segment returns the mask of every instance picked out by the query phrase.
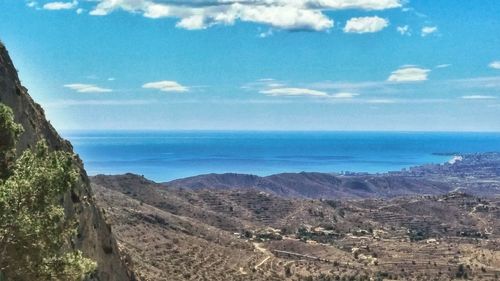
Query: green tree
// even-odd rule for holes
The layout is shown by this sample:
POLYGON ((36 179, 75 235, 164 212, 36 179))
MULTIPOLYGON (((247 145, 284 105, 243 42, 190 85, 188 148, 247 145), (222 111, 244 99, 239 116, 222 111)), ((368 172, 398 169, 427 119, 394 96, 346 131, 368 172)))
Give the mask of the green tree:
POLYGON ((11 109, 8 107, 0 103, 0 179, 3 179, 8 176, 8 172, 13 161, 15 155, 15 151, 14 147, 20 135, 23 131, 22 126, 18 124, 14 121, 14 117, 11 109))
POLYGON ((0 103, 0 135, 9 137, 9 141, 2 141, 1 150, 9 153, 3 154, 4 171, 7 176, 0 180, 0 279, 11 281, 32 280, 48 281, 59 280, 75 281, 84 279, 87 274, 95 269, 95 262, 83 257, 80 251, 71 250, 70 242, 76 233, 77 225, 76 220, 67 218, 62 205, 62 199, 65 192, 75 187, 78 180, 79 172, 74 164, 72 154, 60 151, 50 152, 44 141, 39 142, 33 150, 27 150, 15 161, 9 160, 12 156, 15 143, 21 131, 20 126, 13 121, 12 112, 0 103))

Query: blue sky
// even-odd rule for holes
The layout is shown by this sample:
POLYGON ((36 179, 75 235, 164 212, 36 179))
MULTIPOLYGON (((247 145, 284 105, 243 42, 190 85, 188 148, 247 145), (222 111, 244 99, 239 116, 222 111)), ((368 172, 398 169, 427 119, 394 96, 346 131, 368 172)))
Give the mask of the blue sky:
POLYGON ((249 1, 205 0, 114 0, 44 1, 0 0, 0 38, 7 46, 19 71, 23 83, 37 101, 43 105, 49 118, 56 128, 64 130, 122 129, 193 130, 371 130, 435 131, 500 131, 500 3, 496 0, 472 1, 468 0, 414 1, 386 0, 256 0, 249 1))

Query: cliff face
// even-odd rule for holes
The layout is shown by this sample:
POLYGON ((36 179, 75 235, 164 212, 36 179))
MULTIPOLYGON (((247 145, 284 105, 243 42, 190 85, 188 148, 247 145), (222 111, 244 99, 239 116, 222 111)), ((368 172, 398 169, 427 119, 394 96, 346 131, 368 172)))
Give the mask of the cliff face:
MULTIPOLYGON (((77 188, 64 196, 64 205, 67 215, 78 218, 79 224, 79 232, 73 247, 81 250, 85 255, 95 260, 98 264, 98 272, 95 280, 106 281, 120 281, 133 280, 133 274, 129 272, 120 255, 117 244, 111 232, 110 226, 106 223, 100 210, 96 207, 91 192, 88 178, 83 167, 83 163, 77 159, 81 172, 81 177, 77 188)), ((62 139, 46 119, 44 112, 40 105, 36 104, 29 95, 27 89, 22 86, 19 79, 15 68, 4 45, 0 42, 0 102, 12 108, 17 123, 21 123, 25 130, 17 146, 18 155, 24 150, 34 146, 40 139, 46 139, 50 149, 57 150, 62 150, 73 153, 72 145, 67 141, 62 139)))

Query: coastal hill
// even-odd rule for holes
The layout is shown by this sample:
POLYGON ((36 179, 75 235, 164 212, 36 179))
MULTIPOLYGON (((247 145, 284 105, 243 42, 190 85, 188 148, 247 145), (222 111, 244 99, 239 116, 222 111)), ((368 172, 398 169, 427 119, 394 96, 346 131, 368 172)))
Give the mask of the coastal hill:
POLYGON ((499 181, 500 153, 457 155, 450 163, 415 167, 404 171, 378 175, 360 174, 289 173, 263 177, 233 174, 205 175, 159 184, 138 175, 130 174, 110 176, 102 175, 91 177, 92 186, 98 203, 104 210, 119 242, 129 256, 139 280, 364 280, 460 280, 466 278, 474 280, 498 280, 500 276, 500 194, 499 181))
POLYGON ((279 196, 290 197, 315 198, 356 198, 379 197, 390 197, 414 194, 441 194, 450 191, 450 187, 446 184, 431 181, 424 179, 420 179, 408 178, 400 176, 342 176, 333 174, 301 172, 303 173, 285 173, 262 177, 252 175, 236 174, 213 174, 197 176, 183 179, 176 180, 163 184, 167 187, 181 187, 193 189, 204 189, 208 188, 219 189, 245 189, 252 188, 272 193, 279 196))
POLYGON ((262 177, 253 175, 235 174, 212 174, 190 177, 167 182, 162 185, 169 187, 196 189, 245 189, 252 188, 284 197, 317 198, 346 198, 355 199, 375 197, 384 198, 412 195, 434 195, 443 194, 453 191, 461 191, 482 196, 492 196, 500 194, 500 153, 485 153, 483 154, 469 154, 455 157, 449 163, 424 165, 397 172, 378 174, 356 173, 333 174, 323 173, 285 173, 262 177))
MULTIPOLYGON (((134 280, 132 274, 124 263, 116 242, 111 232, 111 228, 105 221, 100 210, 95 204, 90 187, 89 181, 81 161, 77 160, 81 172, 79 182, 76 188, 66 194, 63 199, 64 208, 68 219, 76 218, 78 222, 78 233, 73 245, 75 249, 81 250, 85 256, 90 258, 97 262, 97 273, 93 280, 108 281, 117 281, 134 280)), ((16 70, 4 45, 0 41, 0 102, 12 108, 16 123, 20 123, 24 129, 16 148, 18 155, 23 151, 34 146, 40 139, 45 139, 50 150, 62 150, 73 154, 73 149, 70 143, 62 139, 46 119, 43 109, 30 97, 26 88, 22 86, 16 70)))
POLYGON ((133 174, 114 176, 100 176, 90 177, 98 204, 103 208, 119 242, 132 261, 139 280, 360 280, 459 280, 465 278, 476 280, 498 280, 500 276, 500 254, 498 250, 500 243, 500 197, 483 198, 458 192, 432 196, 416 195, 392 198, 346 199, 317 199, 284 197, 255 188, 191 188, 169 187, 133 174))

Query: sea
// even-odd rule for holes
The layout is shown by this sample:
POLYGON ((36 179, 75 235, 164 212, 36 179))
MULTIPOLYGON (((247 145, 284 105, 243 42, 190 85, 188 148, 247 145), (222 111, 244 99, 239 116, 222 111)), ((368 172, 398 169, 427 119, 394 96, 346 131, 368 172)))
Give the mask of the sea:
POLYGON ((72 142, 75 150, 83 160, 89 175, 135 173, 158 182, 164 182, 180 178, 211 173, 240 173, 264 176, 278 173, 293 172, 357 172, 380 173, 399 170, 414 166, 432 163, 444 163, 451 160, 454 155, 462 153, 491 152, 500 152, 500 133, 396 132, 263 132, 241 131, 67 131, 62 135, 72 142))

